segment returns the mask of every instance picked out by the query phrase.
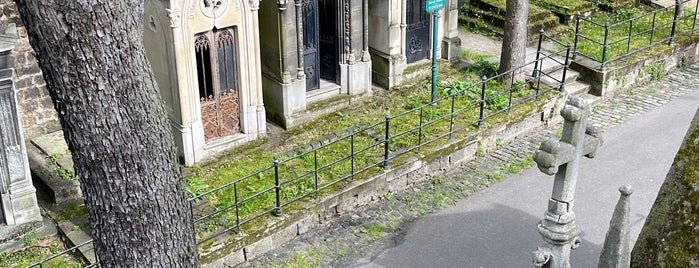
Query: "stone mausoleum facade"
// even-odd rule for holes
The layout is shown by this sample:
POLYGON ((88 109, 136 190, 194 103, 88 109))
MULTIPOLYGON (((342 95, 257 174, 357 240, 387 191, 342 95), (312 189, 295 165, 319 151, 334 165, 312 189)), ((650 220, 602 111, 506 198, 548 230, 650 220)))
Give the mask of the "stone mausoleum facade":
POLYGON ((368 0, 369 23, 371 27, 369 33, 369 49, 372 60, 372 78, 374 83, 384 88, 391 88, 401 84, 404 79, 406 68, 412 64, 417 64, 433 57, 431 48, 436 45, 438 50, 438 57, 449 60, 458 59, 460 55, 460 46, 461 42, 458 36, 458 0, 446 0, 445 8, 439 11, 437 37, 437 44, 433 44, 433 28, 434 18, 431 13, 426 13, 425 8, 427 0, 368 0))
MULTIPOLYGON (((404 79, 406 67, 426 62, 432 58, 432 16, 424 11, 425 0, 145 0, 144 45, 166 107, 182 163, 192 165, 225 150, 263 137, 266 133, 268 120, 285 128, 298 126, 304 122, 298 116, 323 105, 326 112, 334 109, 332 100, 360 95, 371 92, 372 83, 387 88, 399 85, 404 79)), ((39 68, 12 0, 0 0, 0 26, 4 27, 11 23, 17 24, 18 37, 16 45, 8 56, 15 70, 14 81, 27 140, 61 130, 39 68)), ((457 0, 447 0, 447 7, 440 12, 438 55, 446 59, 458 58, 460 42, 457 37, 457 0)))
POLYGON ((259 0, 146 0, 144 22, 144 45, 168 113, 178 149, 185 165, 191 165, 219 152, 263 136, 266 131, 266 118, 262 92, 259 50, 258 12, 259 0))
POLYGON ((262 67, 262 78, 265 104, 272 119, 288 128, 299 124, 296 114, 305 110, 312 103, 340 96, 363 94, 371 90, 371 58, 368 51, 368 0, 285 0, 271 1, 267 0, 260 3, 260 36, 262 67))

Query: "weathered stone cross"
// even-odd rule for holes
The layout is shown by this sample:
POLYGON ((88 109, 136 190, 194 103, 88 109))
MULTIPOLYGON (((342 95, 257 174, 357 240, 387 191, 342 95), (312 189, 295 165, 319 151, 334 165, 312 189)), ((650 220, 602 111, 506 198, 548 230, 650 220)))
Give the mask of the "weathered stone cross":
POLYGON ((544 219, 538 225, 538 229, 547 245, 540 247, 535 253, 534 266, 559 267, 570 267, 569 259, 570 251, 578 247, 580 242, 578 227, 575 223, 575 215, 573 211, 574 197, 580 159, 584 155, 590 158, 594 157, 597 149, 602 143, 599 131, 595 128, 587 126, 590 109, 588 104, 582 99, 572 96, 568 100, 561 113, 565 120, 561 140, 548 140, 541 145, 534 158, 540 170, 549 175, 555 175, 553 190, 544 219))

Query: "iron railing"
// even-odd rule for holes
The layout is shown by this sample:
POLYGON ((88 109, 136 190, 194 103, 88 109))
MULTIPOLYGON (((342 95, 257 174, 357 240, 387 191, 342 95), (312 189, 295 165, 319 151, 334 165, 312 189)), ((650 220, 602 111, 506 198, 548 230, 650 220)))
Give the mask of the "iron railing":
MULTIPOLYGON (((239 231, 245 226, 263 217, 280 216, 288 209, 302 209, 303 204, 317 202, 319 196, 337 189, 355 177, 381 173, 407 155, 420 153, 423 147, 441 142, 446 143, 455 136, 471 129, 475 130, 483 126, 490 118, 507 112, 514 107, 534 99, 550 90, 563 91, 570 47, 560 51, 546 52, 539 49, 536 60, 502 74, 479 81, 450 92, 441 97, 398 114, 388 115, 382 121, 356 126, 337 135, 276 158, 264 168, 198 195, 190 198, 195 225, 199 235, 197 243, 202 244, 221 235, 239 231), (536 71, 535 77, 526 70, 536 71), (215 200, 216 205, 211 205, 208 200, 215 200), (513 86, 503 88, 502 83, 513 86), (549 68, 541 68, 548 62, 549 68), (523 78, 528 82, 516 82, 523 78), (549 81, 543 84, 542 79, 549 81)), ((548 38, 542 33, 542 38, 548 38)))
MULTIPOLYGON (((90 263, 86 260, 84 258, 79 251, 82 247, 92 247, 93 240, 89 240, 57 253, 51 256, 36 263, 29 265, 28 268, 56 267, 66 265, 66 263, 74 263, 72 262, 82 263, 83 267, 87 268, 92 267, 99 267, 98 262, 90 263), (60 258, 73 258, 74 261, 68 262, 60 258)), ((94 248, 91 249, 94 253, 94 248)))
POLYGON ((580 56, 599 62, 599 69, 604 71, 608 64, 627 58, 635 54, 649 49, 660 44, 672 45, 678 36, 694 35, 697 11, 699 7, 699 2, 693 7, 692 11, 686 10, 682 12, 682 5, 689 2, 689 0, 683 0, 677 2, 672 6, 655 10, 629 19, 611 23, 607 22, 603 23, 596 22, 577 13, 576 15, 575 34, 573 45, 573 60, 580 56), (581 51, 581 46, 601 47, 603 49, 586 53, 581 51), (593 32, 603 32, 603 36, 594 36, 583 33, 583 29, 588 31, 593 32), (611 39, 610 35, 624 37, 616 39, 611 39))
MULTIPOLYGON (((563 90, 571 46, 559 51, 549 52, 542 51, 540 41, 535 60, 505 73, 479 81, 449 92, 429 103, 424 103, 401 113, 387 116, 382 120, 368 125, 362 124, 344 131, 339 135, 335 135, 274 159, 268 166, 203 193, 194 196, 189 199, 194 225, 200 235, 197 239, 198 245, 231 232, 240 232, 242 228, 258 219, 282 215, 285 210, 295 205, 297 210, 303 202, 317 202, 321 195, 332 191, 358 176, 381 173, 400 161, 403 156, 422 152, 423 148, 441 142, 446 143, 456 135, 481 128, 492 117, 506 113, 514 107, 535 99, 546 92, 563 90), (215 199, 218 205, 209 204, 215 199), (515 82, 523 78, 525 83, 515 82), (512 85, 503 88, 502 84, 512 85)), ((40 267, 62 256, 76 254, 77 249, 91 244, 91 240, 61 252, 28 267, 40 267)), ((545 35, 542 30, 540 40, 555 40, 545 35)), ((90 264, 85 267, 93 267, 99 264, 90 264)))

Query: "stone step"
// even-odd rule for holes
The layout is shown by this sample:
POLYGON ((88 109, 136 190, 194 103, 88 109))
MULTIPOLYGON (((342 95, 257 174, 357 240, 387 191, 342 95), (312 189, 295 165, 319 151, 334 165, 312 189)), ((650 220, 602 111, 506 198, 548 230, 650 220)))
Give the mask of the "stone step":
POLYGON ((41 136, 33 139, 27 145, 27 153, 29 165, 32 172, 35 176, 34 183, 35 187, 42 189, 46 192, 53 203, 60 204, 76 200, 82 198, 82 194, 80 188, 79 183, 76 177, 67 178, 66 174, 74 174, 72 168, 72 164, 64 164, 70 162, 70 156, 66 154, 67 146, 62 139, 62 134, 60 131, 41 136))
MULTIPOLYGON (((495 33, 501 36, 502 34, 505 21, 505 0, 473 0, 468 7, 459 17, 459 23, 483 30, 495 33)), ((539 35, 538 32, 542 28, 546 30, 554 28, 559 25, 559 19, 553 12, 537 6, 529 5, 528 27, 528 36, 530 40, 539 35)))
POLYGON ((540 74, 540 79, 541 83, 547 86, 554 87, 559 86, 562 81, 566 84, 572 83, 576 81, 580 74, 579 72, 569 69, 566 70, 566 74, 565 81, 563 81, 563 76, 564 70, 561 68, 552 72, 548 72, 542 71, 540 74))
POLYGON ((602 100, 602 97, 593 95, 594 94, 580 94, 582 95, 577 95, 580 97, 593 107, 597 104, 602 100))
POLYGON ((571 83, 567 83, 565 86, 565 90, 569 95, 580 96, 588 93, 591 87, 590 85, 584 82, 580 81, 575 81, 571 83))

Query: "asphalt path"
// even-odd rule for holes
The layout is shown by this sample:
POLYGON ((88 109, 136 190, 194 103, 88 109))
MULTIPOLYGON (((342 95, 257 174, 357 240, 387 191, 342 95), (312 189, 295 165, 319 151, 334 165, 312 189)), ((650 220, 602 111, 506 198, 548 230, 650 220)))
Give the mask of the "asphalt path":
MULTIPOLYGON (((459 201, 456 205, 425 217, 410 225, 406 235, 400 244, 372 258, 370 262, 356 265, 358 267, 531 267, 532 253, 542 241, 535 227, 544 214, 553 184, 553 176, 547 176, 534 167, 459 201)), ((581 164, 576 193, 574 212, 578 215, 576 221, 582 232, 582 246, 571 253, 571 263, 573 267, 596 267, 614 207, 619 197, 618 187, 628 183, 636 190, 631 197, 631 238, 634 243, 687 130, 689 124, 699 105, 699 90, 694 90, 646 113, 635 117, 603 133, 604 143, 594 159, 584 159, 581 164)))

